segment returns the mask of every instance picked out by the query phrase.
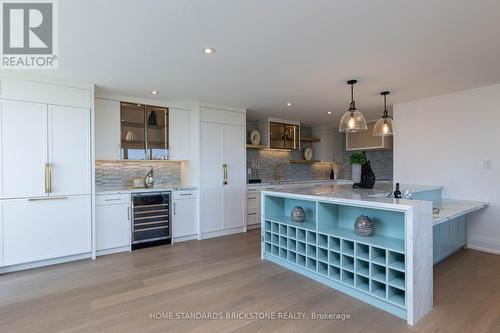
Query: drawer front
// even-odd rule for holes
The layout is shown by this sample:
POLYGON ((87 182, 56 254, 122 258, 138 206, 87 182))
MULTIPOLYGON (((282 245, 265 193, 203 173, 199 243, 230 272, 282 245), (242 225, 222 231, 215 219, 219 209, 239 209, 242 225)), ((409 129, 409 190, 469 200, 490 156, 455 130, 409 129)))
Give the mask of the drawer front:
POLYGON ((247 215, 247 225, 252 225, 260 223, 257 212, 248 212, 247 215))
POLYGON ((254 195, 252 196, 248 195, 247 198, 247 210, 253 210, 257 209, 259 205, 258 204, 258 197, 254 195))
POLYGON ((196 190, 188 190, 184 191, 174 191, 173 194, 173 198, 174 200, 185 199, 197 198, 198 196, 198 191, 196 190))
POLYGON ((96 198, 96 205, 107 205, 126 204, 130 204, 131 200, 131 196, 128 194, 111 194, 107 195, 97 195, 96 198))

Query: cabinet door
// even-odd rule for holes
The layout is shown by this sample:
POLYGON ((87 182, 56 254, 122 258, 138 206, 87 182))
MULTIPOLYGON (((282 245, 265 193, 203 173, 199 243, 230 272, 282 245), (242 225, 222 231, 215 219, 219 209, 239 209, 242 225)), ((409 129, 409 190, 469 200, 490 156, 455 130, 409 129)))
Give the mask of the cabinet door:
POLYGON ((168 155, 168 150, 169 144, 168 140, 169 136, 168 132, 169 128, 168 125, 169 121, 168 116, 168 110, 165 108, 150 106, 146 106, 146 114, 147 126, 146 135, 147 141, 146 143, 148 159, 165 159, 168 155))
POLYGON ((96 98, 95 101, 95 155, 97 160, 120 160, 120 103, 121 102, 96 98))
POLYGON ((245 145, 245 136, 244 127, 240 126, 224 125, 223 132, 223 159, 227 166, 227 183, 224 187, 224 196, 223 200, 224 212, 224 228, 230 228, 244 226, 246 213, 245 210, 246 190, 245 169, 245 156, 246 152, 245 145))
POLYGON ((246 168, 245 161, 246 158, 245 131, 243 126, 224 125, 223 130, 223 160, 226 165, 227 163, 227 183, 226 187, 231 187, 235 186, 242 187, 246 186, 245 172, 246 168))
POLYGON ((224 175, 223 162, 223 125, 212 123, 202 122, 201 125, 200 147, 201 153, 201 188, 222 187, 224 175))
POLYGON ((13 101, 0 100, 0 161, 1 165, 0 190, 0 196, 4 198, 46 196, 45 185, 46 176, 45 167, 47 160, 47 106, 43 104, 13 101))
POLYGON ((181 237, 189 236, 197 234, 196 225, 196 199, 183 199, 181 200, 174 200, 173 203, 173 215, 172 213, 173 225, 172 230, 174 238, 181 237))
POLYGON ((169 156, 171 160, 189 160, 190 156, 190 115, 189 111, 185 110, 177 109, 169 109, 169 142, 170 146, 169 151, 169 156))
POLYGON ((90 110, 82 108, 74 108, 58 106, 49 106, 49 159, 51 171, 51 195, 73 195, 90 194, 91 190, 91 169, 90 146, 90 110))
POLYGON ((98 251, 128 246, 130 245, 131 223, 130 225, 130 205, 103 205, 101 206, 96 206, 96 248, 98 251))
POLYGON ((91 201, 89 195, 82 196, 66 197, 66 199, 43 198, 43 200, 31 201, 27 199, 16 199, 3 201, 3 231, 4 265, 17 264, 72 255, 87 253, 91 251, 91 201))
POLYGON ((223 217, 224 223, 224 228, 226 229, 244 226, 246 221, 246 213, 244 207, 245 193, 243 189, 235 187, 231 188, 224 188, 223 199, 223 203, 224 213, 223 217))
POLYGON ((223 176, 224 172, 223 165, 223 125, 213 123, 201 122, 201 140, 200 144, 201 154, 201 182, 200 180, 201 210, 200 215, 202 232, 206 232, 220 230, 224 228, 223 219, 223 176))

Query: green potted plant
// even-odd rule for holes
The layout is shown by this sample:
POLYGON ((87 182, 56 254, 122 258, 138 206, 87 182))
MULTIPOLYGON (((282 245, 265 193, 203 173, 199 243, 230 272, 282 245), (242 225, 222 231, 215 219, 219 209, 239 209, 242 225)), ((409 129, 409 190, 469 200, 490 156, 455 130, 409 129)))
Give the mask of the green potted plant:
POLYGON ((351 164, 352 170, 352 179, 355 184, 360 183, 361 179, 361 166, 365 164, 367 161, 366 156, 364 153, 360 152, 354 152, 356 153, 352 153, 349 157, 349 163, 351 164))

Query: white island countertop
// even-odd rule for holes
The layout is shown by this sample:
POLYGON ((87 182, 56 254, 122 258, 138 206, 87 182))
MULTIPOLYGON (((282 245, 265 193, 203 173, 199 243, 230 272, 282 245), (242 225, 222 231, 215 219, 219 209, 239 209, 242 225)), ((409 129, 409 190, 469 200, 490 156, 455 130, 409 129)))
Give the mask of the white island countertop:
POLYGON ((433 208, 438 209, 440 211, 433 214, 433 221, 434 225, 436 225, 457 217, 485 208, 489 204, 486 202, 478 201, 474 201, 454 199, 444 199, 434 203, 433 208))
MULTIPOLYGON (((356 200, 373 203, 393 205, 411 205, 419 200, 396 199, 387 196, 393 192, 392 183, 388 182, 377 182, 373 189, 353 189, 351 184, 346 184, 340 185, 336 184, 312 187, 272 190, 271 192, 287 193, 307 196, 338 199, 344 199, 347 201, 356 200)), ((433 224, 436 225, 457 217, 485 208, 487 206, 487 202, 456 199, 443 199, 438 201, 433 202, 433 208, 439 209, 439 213, 433 215, 433 224)), ((442 190, 443 186, 427 185, 401 184, 400 187, 402 192, 408 190, 414 193, 438 190, 442 190)))
MULTIPOLYGON (((338 184, 308 187, 285 189, 276 189, 264 191, 262 193, 281 193, 316 200, 319 196, 322 200, 346 203, 355 203, 364 202, 366 206, 393 208, 399 206, 401 210, 405 210, 405 208, 422 204, 424 201, 401 199, 396 199, 387 196, 393 192, 392 183, 388 182, 379 182, 371 189, 353 189, 352 184, 338 184)), ((426 191, 439 190, 443 188, 441 186, 407 185, 402 184, 401 187, 402 190, 409 189, 414 193, 426 191)))

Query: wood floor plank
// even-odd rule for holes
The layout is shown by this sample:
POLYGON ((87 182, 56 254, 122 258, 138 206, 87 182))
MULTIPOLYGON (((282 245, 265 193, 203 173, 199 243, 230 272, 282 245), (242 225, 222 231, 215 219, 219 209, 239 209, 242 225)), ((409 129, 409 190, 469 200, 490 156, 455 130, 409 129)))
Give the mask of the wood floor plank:
POLYGON ((260 260, 260 231, 254 230, 247 233, 200 241, 190 241, 177 244, 100 257, 95 261, 85 260, 31 270, 0 275, 0 332, 183 332, 308 332, 430 332, 500 332, 500 256, 471 250, 461 250, 434 268, 434 309, 414 327, 410 327, 401 319, 272 263, 260 260), (253 313, 258 312, 275 313, 347 313, 352 317, 348 320, 249 320, 245 319, 211 320, 152 319, 149 315, 157 313, 191 313, 253 313))

